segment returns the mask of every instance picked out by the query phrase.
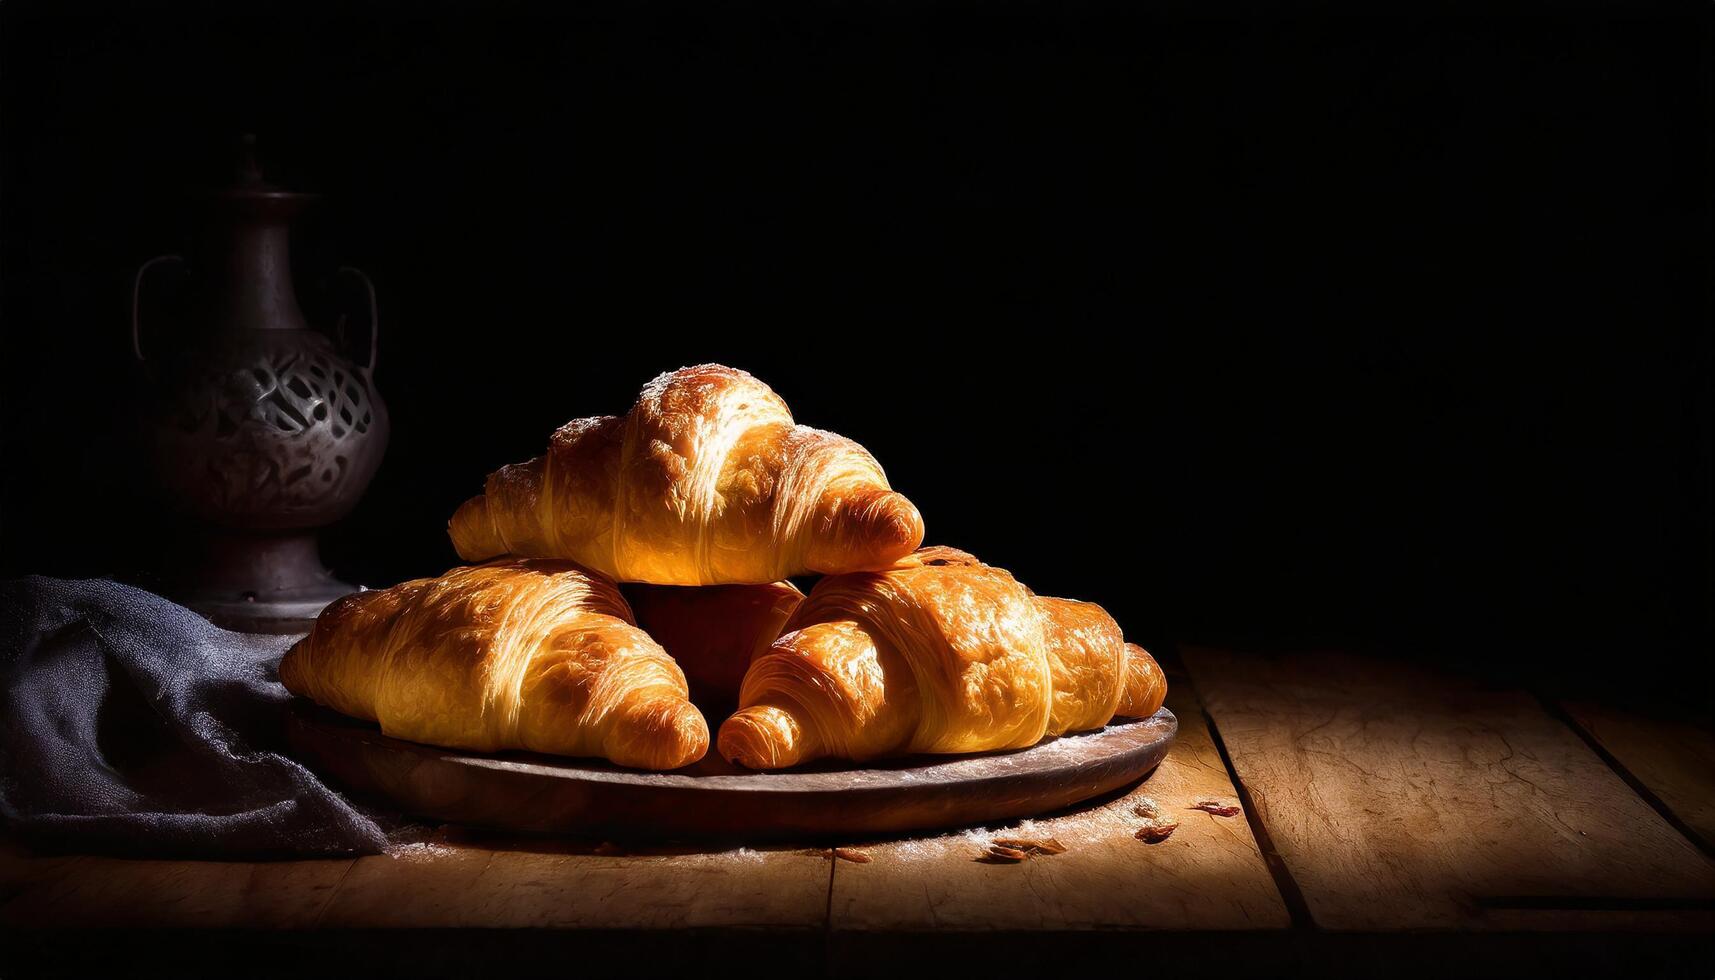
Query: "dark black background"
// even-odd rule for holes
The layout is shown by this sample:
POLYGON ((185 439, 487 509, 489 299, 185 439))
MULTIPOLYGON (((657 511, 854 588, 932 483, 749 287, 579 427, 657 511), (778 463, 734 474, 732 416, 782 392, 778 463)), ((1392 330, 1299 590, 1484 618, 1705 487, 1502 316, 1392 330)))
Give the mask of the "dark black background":
POLYGON ((1329 645, 1487 663, 1553 683, 1615 681, 1645 692, 1707 698, 1710 582, 1710 22, 1708 5, 1556 4, 1393 9, 1389 5, 1015 2, 417 4, 87 6, 9 2, 0 7, 4 359, 2 570, 148 577, 161 534, 118 433, 141 405, 125 341, 131 271, 186 241, 177 189, 218 171, 232 132, 255 129, 274 177, 327 195, 299 230, 296 255, 307 303, 339 264, 365 267, 381 292, 380 388, 392 409, 394 441, 359 512, 326 536, 335 570, 373 586, 450 566, 444 520, 494 466, 535 454, 564 419, 620 411, 657 371, 711 359, 747 368, 777 388, 800 419, 867 444, 927 517, 930 541, 964 546, 1044 592, 1100 600, 1137 638, 1287 646, 1329 645))

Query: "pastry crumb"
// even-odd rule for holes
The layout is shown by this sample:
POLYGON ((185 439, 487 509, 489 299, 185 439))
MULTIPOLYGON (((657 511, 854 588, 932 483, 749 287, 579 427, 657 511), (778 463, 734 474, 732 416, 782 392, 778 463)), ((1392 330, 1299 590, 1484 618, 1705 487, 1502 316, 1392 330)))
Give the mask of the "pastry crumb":
POLYGON ((854 863, 871 863, 873 859, 867 852, 849 847, 826 847, 809 849, 801 853, 808 855, 820 857, 827 860, 842 860, 854 863))
POLYGON ((1168 839, 1180 825, 1178 821, 1171 818, 1158 818, 1145 823, 1134 835, 1136 839, 1152 844, 1160 843, 1168 839))
POLYGON ((1063 853, 1068 849, 1053 837, 1036 838, 1011 837, 1007 838, 995 837, 992 844, 1031 854, 1046 854, 1051 855, 1063 853))
POLYGON ((1026 860, 1029 856, 1030 852, 1017 848, 1007 846, 997 842, 991 845, 979 859, 988 863, 1004 863, 1015 864, 1026 860))
POLYGON ((1233 817, 1243 812, 1239 806, 1216 800, 1200 800, 1189 808, 1199 810, 1221 817, 1233 817))

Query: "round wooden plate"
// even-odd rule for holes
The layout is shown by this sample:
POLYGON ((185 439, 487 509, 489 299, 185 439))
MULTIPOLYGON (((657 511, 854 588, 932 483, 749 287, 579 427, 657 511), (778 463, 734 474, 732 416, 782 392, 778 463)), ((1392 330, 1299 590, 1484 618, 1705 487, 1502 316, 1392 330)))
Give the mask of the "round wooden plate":
POLYGON ((288 736, 297 755, 311 767, 358 794, 384 801, 410 815, 511 830, 634 839, 856 837, 1007 821, 1059 809, 1123 787, 1151 771, 1166 753, 1177 732, 1177 718, 1165 708, 1147 719, 1117 722, 1099 731, 1049 739, 1029 749, 964 756, 918 756, 860 764, 827 763, 776 773, 756 773, 732 766, 713 753, 692 767, 660 773, 626 769, 601 762, 518 752, 484 755, 428 746, 384 736, 377 728, 299 700, 291 708, 288 736))

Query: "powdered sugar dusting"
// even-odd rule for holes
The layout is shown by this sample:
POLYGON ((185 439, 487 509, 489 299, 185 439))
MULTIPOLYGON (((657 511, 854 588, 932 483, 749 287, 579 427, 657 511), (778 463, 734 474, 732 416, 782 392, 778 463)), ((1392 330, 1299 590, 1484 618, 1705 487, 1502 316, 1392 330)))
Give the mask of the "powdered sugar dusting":
POLYGON ((1049 836, 1047 828, 1041 828, 1035 820, 1025 819, 1016 824, 997 828, 975 827, 944 835, 897 840, 886 851, 887 860, 930 860, 945 857, 948 853, 966 854, 974 858, 988 851, 997 837, 1005 838, 1049 836))
POLYGON ((384 854, 396 860, 418 863, 430 861, 444 857, 449 857, 457 853, 457 849, 437 843, 424 841, 405 844, 392 845, 384 850, 384 854))

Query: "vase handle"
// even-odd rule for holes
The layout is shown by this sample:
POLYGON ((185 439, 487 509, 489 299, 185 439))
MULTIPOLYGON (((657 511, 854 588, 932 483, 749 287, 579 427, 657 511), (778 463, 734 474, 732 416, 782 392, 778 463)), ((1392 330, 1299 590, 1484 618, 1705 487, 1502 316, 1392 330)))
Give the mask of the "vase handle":
MULTIPOLYGON (((369 305, 369 324, 370 340, 367 370, 372 376, 377 363, 379 326, 378 315, 378 307, 375 287, 369 277, 359 269, 346 265, 338 270, 337 275, 354 275, 361 281, 366 289, 369 305)), ((337 328, 343 344, 345 332, 344 327, 345 319, 342 315, 337 328)))
POLYGON ((156 265, 165 262, 183 262, 182 256, 173 254, 157 256, 143 263, 138 269, 134 277, 133 290, 131 305, 131 345, 134 356, 138 363, 144 363, 146 358, 141 349, 140 332, 140 314, 139 307, 141 291, 147 272, 156 265))

